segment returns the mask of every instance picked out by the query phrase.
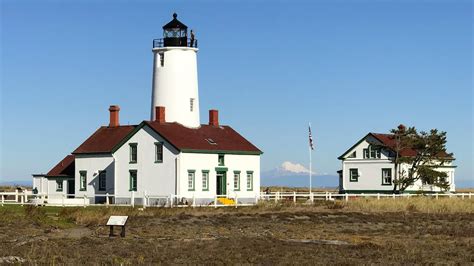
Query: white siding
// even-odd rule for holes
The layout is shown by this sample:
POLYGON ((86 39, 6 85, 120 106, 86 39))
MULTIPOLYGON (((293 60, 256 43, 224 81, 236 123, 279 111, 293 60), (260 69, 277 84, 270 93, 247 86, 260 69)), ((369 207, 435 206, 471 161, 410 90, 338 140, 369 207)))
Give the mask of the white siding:
POLYGON ((166 195, 175 194, 175 173, 177 152, 176 149, 166 142, 163 147, 163 163, 155 163, 155 142, 164 142, 164 139, 147 126, 144 126, 114 153, 116 168, 116 191, 118 196, 129 197, 131 193, 130 190, 130 170, 137 170, 137 197, 142 197, 145 190, 148 195, 166 195), (130 163, 130 143, 137 143, 137 163, 130 163))
POLYGON ((224 166, 218 166, 218 154, 190 153, 181 153, 179 156, 179 177, 178 191, 180 196, 188 198, 199 197, 213 198, 216 194, 216 167, 223 167, 227 168, 227 194, 231 197, 237 196, 239 198, 255 198, 255 196, 260 190, 260 155, 242 155, 224 154, 224 166), (188 170, 195 170, 195 191, 188 191, 188 170), (209 170, 209 191, 203 191, 202 186, 202 170, 209 170), (246 175, 247 171, 253 171, 253 189, 248 192, 246 185, 246 175), (234 171, 240 171, 240 191, 234 191, 234 171))
POLYGON ((33 179, 33 189, 35 189, 36 188, 39 194, 48 193, 47 186, 47 179, 43 176, 34 176, 33 179))
POLYGON ((48 178, 46 184, 46 190, 48 194, 48 198, 53 198, 51 199, 58 198, 62 198, 64 194, 67 194, 67 180, 63 178, 48 178), (63 187, 62 191, 57 191, 57 181, 61 182, 63 186, 63 187))
MULTIPOLYGON (((386 150, 382 150, 381 154, 381 158, 364 158, 363 150, 369 147, 369 142, 374 143, 378 143, 379 142, 370 135, 367 139, 361 142, 355 147, 351 149, 343 159, 342 164, 343 177, 342 180, 343 184, 339 184, 341 188, 346 191, 393 191, 393 181, 391 185, 382 185, 382 169, 389 168, 392 172, 392 182, 396 174, 395 173, 394 164, 389 159, 389 155, 386 150), (359 176, 357 182, 350 182, 350 169, 357 169, 359 176), (357 156, 353 159, 348 157, 355 151, 357 156)), ((450 191, 455 192, 454 175, 454 169, 450 161, 443 167, 435 169, 438 171, 444 171, 448 173, 448 179, 450 183, 450 191)), ((417 191, 421 190, 428 191, 441 191, 438 187, 423 185, 420 179, 415 184, 407 188, 406 191, 417 191)), ((409 166, 405 164, 400 167, 406 171, 407 171, 409 166)))
POLYGON ((165 47, 163 48, 157 48, 153 49, 154 57, 153 80, 151 120, 155 120, 155 106, 162 106, 166 108, 166 122, 177 122, 188 127, 200 127, 199 108, 198 77, 197 70, 197 49, 188 47, 165 47), (190 98, 194 99, 194 108, 192 112, 190 109, 190 98), (164 54, 164 65, 161 66, 160 54, 164 54))
MULTIPOLYGON (((105 193, 113 194, 115 193, 114 178, 114 160, 112 156, 108 154, 101 155, 76 155, 75 162, 75 191, 76 197, 82 197, 85 195, 90 198, 94 198, 95 194, 107 194, 105 193), (106 171, 106 191, 99 191, 99 172, 104 170, 106 171), (86 191, 82 191, 80 188, 80 171, 87 171, 87 182, 86 191)), ((105 201, 105 197, 97 197, 98 202, 105 201)))

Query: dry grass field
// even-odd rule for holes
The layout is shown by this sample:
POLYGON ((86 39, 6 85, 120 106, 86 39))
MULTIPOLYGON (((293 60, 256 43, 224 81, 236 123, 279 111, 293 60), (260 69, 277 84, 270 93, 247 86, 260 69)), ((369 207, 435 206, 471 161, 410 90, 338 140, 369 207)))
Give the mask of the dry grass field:
POLYGON ((0 208, 0 259, 9 256, 16 256, 30 264, 148 264, 152 263, 217 264, 243 263, 248 264, 410 264, 457 264, 472 265, 474 261, 474 200, 412 198, 392 200, 358 199, 347 202, 317 202, 313 206, 264 203, 254 207, 231 208, 160 208, 136 209, 113 207, 68 208, 5 206, 0 208), (126 238, 108 238, 108 229, 104 225, 108 217, 113 214, 130 215, 126 238))

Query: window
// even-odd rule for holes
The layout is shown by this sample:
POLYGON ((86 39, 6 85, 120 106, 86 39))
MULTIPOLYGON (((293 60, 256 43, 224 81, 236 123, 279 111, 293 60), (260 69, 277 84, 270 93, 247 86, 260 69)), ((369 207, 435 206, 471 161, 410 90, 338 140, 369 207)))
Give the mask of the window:
POLYGON ((205 140, 207 141, 207 142, 212 145, 217 145, 217 144, 213 139, 209 138, 205 140))
POLYGON ((225 164, 224 160, 224 156, 223 154, 219 154, 218 157, 218 165, 220 166, 224 166, 225 164))
POLYGON ((385 168, 383 169, 382 170, 382 185, 391 185, 392 183, 392 169, 390 168, 385 168))
POLYGON ((247 173, 246 186, 248 191, 252 191, 253 189, 253 171, 247 171, 247 173))
POLYGON ((56 180, 56 191, 61 192, 63 191, 63 180, 56 180))
POLYGON ((99 174, 99 191, 105 191, 106 189, 106 171, 100 171, 99 174))
POLYGON ((190 98, 190 111, 193 112, 194 110, 194 101, 195 99, 194 98, 190 98))
POLYGON ((79 172, 80 174, 80 191, 84 191, 86 190, 87 182, 87 171, 81 171, 79 172))
POLYGON ((163 143, 159 142, 156 142, 155 145, 155 163, 162 163, 163 161, 163 143))
POLYGON ((358 176, 359 178, 358 169, 349 169, 349 181, 352 182, 358 182, 358 176))
POLYGON ((234 171, 234 191, 240 191, 240 171, 234 171))
POLYGON ((137 191, 137 170, 129 170, 130 176, 130 187, 129 191, 137 191))
POLYGON ((209 171, 207 170, 203 170, 202 173, 202 190, 205 191, 209 191, 209 171))
POLYGON ((164 65, 164 53, 159 53, 160 59, 160 64, 162 68, 164 65))
POLYGON ((137 161, 137 143, 132 143, 128 144, 130 145, 130 163, 136 163, 137 161))
POLYGON ((194 191, 195 189, 195 171, 193 170, 188 170, 188 191, 194 191))
POLYGON ((381 158, 381 149, 373 146, 374 145, 369 145, 368 148, 364 149, 363 148, 364 154, 364 158, 381 158))

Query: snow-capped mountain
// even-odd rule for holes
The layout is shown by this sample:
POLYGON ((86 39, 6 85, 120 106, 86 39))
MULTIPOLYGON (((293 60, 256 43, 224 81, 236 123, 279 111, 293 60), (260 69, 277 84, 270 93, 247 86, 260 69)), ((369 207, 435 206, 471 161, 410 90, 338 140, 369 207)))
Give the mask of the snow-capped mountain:
MULTIPOLYGON (((285 161, 278 167, 274 169, 267 171, 263 171, 261 174, 261 186, 277 186, 300 187, 309 187, 309 170, 302 164, 285 161)), ((313 171, 312 176, 312 183, 313 187, 338 187, 338 176, 324 173, 318 173, 313 171)))

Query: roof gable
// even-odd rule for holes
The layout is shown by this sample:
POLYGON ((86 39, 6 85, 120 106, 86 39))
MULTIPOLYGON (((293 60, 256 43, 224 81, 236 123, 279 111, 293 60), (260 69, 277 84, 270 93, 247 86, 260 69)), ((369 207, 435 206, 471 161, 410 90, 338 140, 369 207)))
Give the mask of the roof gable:
MULTIPOLYGON (((340 156, 337 158, 340 160, 344 159, 344 158, 350 151, 356 147, 362 142, 370 137, 372 137, 380 143, 376 143, 374 144, 380 145, 394 152, 396 148, 396 144, 395 135, 392 134, 374 133, 371 132, 366 135, 354 145, 350 148, 344 153, 340 156)), ((401 149, 400 154, 401 156, 408 157, 416 156, 417 155, 417 151, 411 148, 401 149)), ((439 155, 440 157, 444 157, 446 159, 453 159, 446 153, 444 153, 439 155)))
POLYGON ((51 169, 45 176, 47 177, 51 177, 74 176, 75 166, 75 156, 73 155, 68 155, 51 169))
POLYGON ((160 123, 156 121, 144 121, 139 125, 115 146, 112 152, 114 152, 127 142, 133 135, 146 125, 153 130, 180 152, 223 153, 252 154, 259 155, 264 153, 229 126, 218 126, 202 125, 198 128, 189 128, 175 122, 171 123, 160 123))
POLYGON ((74 149, 73 154, 86 154, 107 153, 111 153, 114 151, 114 147, 118 144, 130 133, 138 126, 132 125, 128 125, 126 126, 122 126, 112 127, 102 126, 95 132, 75 150, 74 149))
POLYGON ((168 123, 146 122, 148 125, 181 151, 186 152, 200 151, 217 152, 239 152, 244 153, 263 154, 260 150, 237 132, 229 126, 220 126, 202 125, 198 128, 188 128, 176 123, 168 123))
POLYGON ((361 143, 368 138, 371 134, 372 133, 369 133, 362 138, 355 144, 352 146, 346 151, 341 155, 337 158, 340 160, 344 159, 344 158, 348 153, 349 155, 349 152, 355 148, 361 143))

